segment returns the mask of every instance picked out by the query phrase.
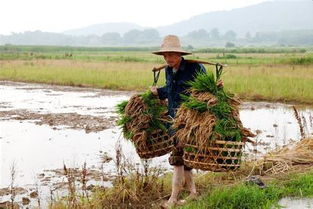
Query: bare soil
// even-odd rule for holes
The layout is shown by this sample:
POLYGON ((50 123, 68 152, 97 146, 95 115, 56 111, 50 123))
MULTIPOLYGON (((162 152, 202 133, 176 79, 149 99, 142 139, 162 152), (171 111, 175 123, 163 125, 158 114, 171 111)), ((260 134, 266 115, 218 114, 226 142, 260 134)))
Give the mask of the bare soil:
POLYGON ((32 121, 38 125, 48 125, 56 129, 60 126, 64 126, 67 128, 72 129, 85 130, 86 133, 103 131, 104 130, 113 127, 117 119, 117 116, 111 116, 108 118, 98 116, 86 115, 82 115, 75 113, 52 113, 46 114, 31 112, 27 110, 20 109, 17 110, 0 111, 0 120, 20 120, 18 121, 28 120, 32 121))

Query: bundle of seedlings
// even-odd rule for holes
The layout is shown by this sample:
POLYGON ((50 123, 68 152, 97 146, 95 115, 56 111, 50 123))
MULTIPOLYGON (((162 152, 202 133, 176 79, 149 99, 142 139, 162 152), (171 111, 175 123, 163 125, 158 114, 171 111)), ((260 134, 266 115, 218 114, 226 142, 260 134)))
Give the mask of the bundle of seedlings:
POLYGON ((167 128, 167 124, 171 122, 170 119, 166 113, 167 111, 166 104, 162 101, 156 96, 151 93, 151 90, 144 93, 132 96, 129 101, 125 101, 117 105, 117 111, 120 117, 118 121, 118 125, 122 127, 122 131, 125 138, 130 140, 134 145, 139 156, 144 159, 151 158, 164 155, 170 152, 173 146, 173 139, 168 135, 167 128))
POLYGON ((193 81, 187 83, 190 85, 189 96, 181 95, 184 101, 178 110, 174 121, 173 126, 176 130, 175 136, 184 148, 184 161, 187 166, 197 169, 215 171, 225 171, 239 168, 240 164, 243 146, 249 137, 256 136, 247 129, 244 128, 240 120, 238 107, 240 102, 234 95, 225 91, 223 87, 217 85, 222 73, 222 67, 216 66, 216 73, 214 76, 213 72, 203 73, 199 73, 193 81))
POLYGON ((293 167, 299 165, 313 165, 313 138, 305 138, 297 142, 292 143, 268 153, 258 164, 259 169, 266 173, 274 174, 283 173, 289 170, 293 167))

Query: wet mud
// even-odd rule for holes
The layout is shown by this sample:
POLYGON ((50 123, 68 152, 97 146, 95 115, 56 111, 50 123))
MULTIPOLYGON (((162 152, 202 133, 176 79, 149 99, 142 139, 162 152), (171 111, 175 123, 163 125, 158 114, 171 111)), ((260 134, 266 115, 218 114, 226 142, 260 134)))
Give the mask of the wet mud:
POLYGON ((103 131, 103 130, 114 127, 117 120, 117 116, 111 116, 107 118, 102 117, 98 116, 87 115, 83 115, 75 113, 52 113, 46 114, 33 112, 26 110, 21 109, 21 110, 0 111, 0 120, 12 120, 25 121, 23 120, 31 121, 37 125, 44 125, 42 124, 48 125, 54 129, 53 130, 66 128, 71 129, 80 129, 85 130, 86 133, 103 131))

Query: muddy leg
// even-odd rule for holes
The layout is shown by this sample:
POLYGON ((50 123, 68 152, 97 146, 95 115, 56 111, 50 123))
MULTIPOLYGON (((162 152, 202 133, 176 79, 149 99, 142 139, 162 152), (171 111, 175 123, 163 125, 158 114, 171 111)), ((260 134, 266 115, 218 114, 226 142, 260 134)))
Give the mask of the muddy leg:
POLYGON ((184 180, 184 166, 174 166, 173 176, 172 185, 172 191, 171 196, 168 201, 169 204, 175 204, 177 201, 178 196, 183 186, 184 180))
POLYGON ((197 193, 195 183, 193 177, 193 175, 192 170, 185 170, 184 172, 185 184, 190 193, 190 195, 186 198, 189 199, 194 199, 196 197, 197 193))

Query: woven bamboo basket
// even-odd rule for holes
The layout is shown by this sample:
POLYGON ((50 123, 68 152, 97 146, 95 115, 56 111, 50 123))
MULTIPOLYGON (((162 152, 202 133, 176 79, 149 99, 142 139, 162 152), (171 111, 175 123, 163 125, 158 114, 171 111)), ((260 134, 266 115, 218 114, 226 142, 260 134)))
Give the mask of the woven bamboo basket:
POLYGON ((185 144, 184 155, 183 157, 185 165, 192 168, 197 169, 205 170, 209 171, 220 172, 238 169, 240 167, 242 152, 245 143, 243 142, 228 141, 218 140, 213 140, 209 145, 205 146, 200 146, 196 144, 191 144, 189 143, 185 144))
POLYGON ((142 132, 134 136, 134 140, 136 144, 136 150, 140 158, 147 159, 161 156, 166 154, 172 151, 173 145, 173 137, 170 137, 167 132, 164 131, 160 129, 154 131, 148 136, 147 132, 142 132))

